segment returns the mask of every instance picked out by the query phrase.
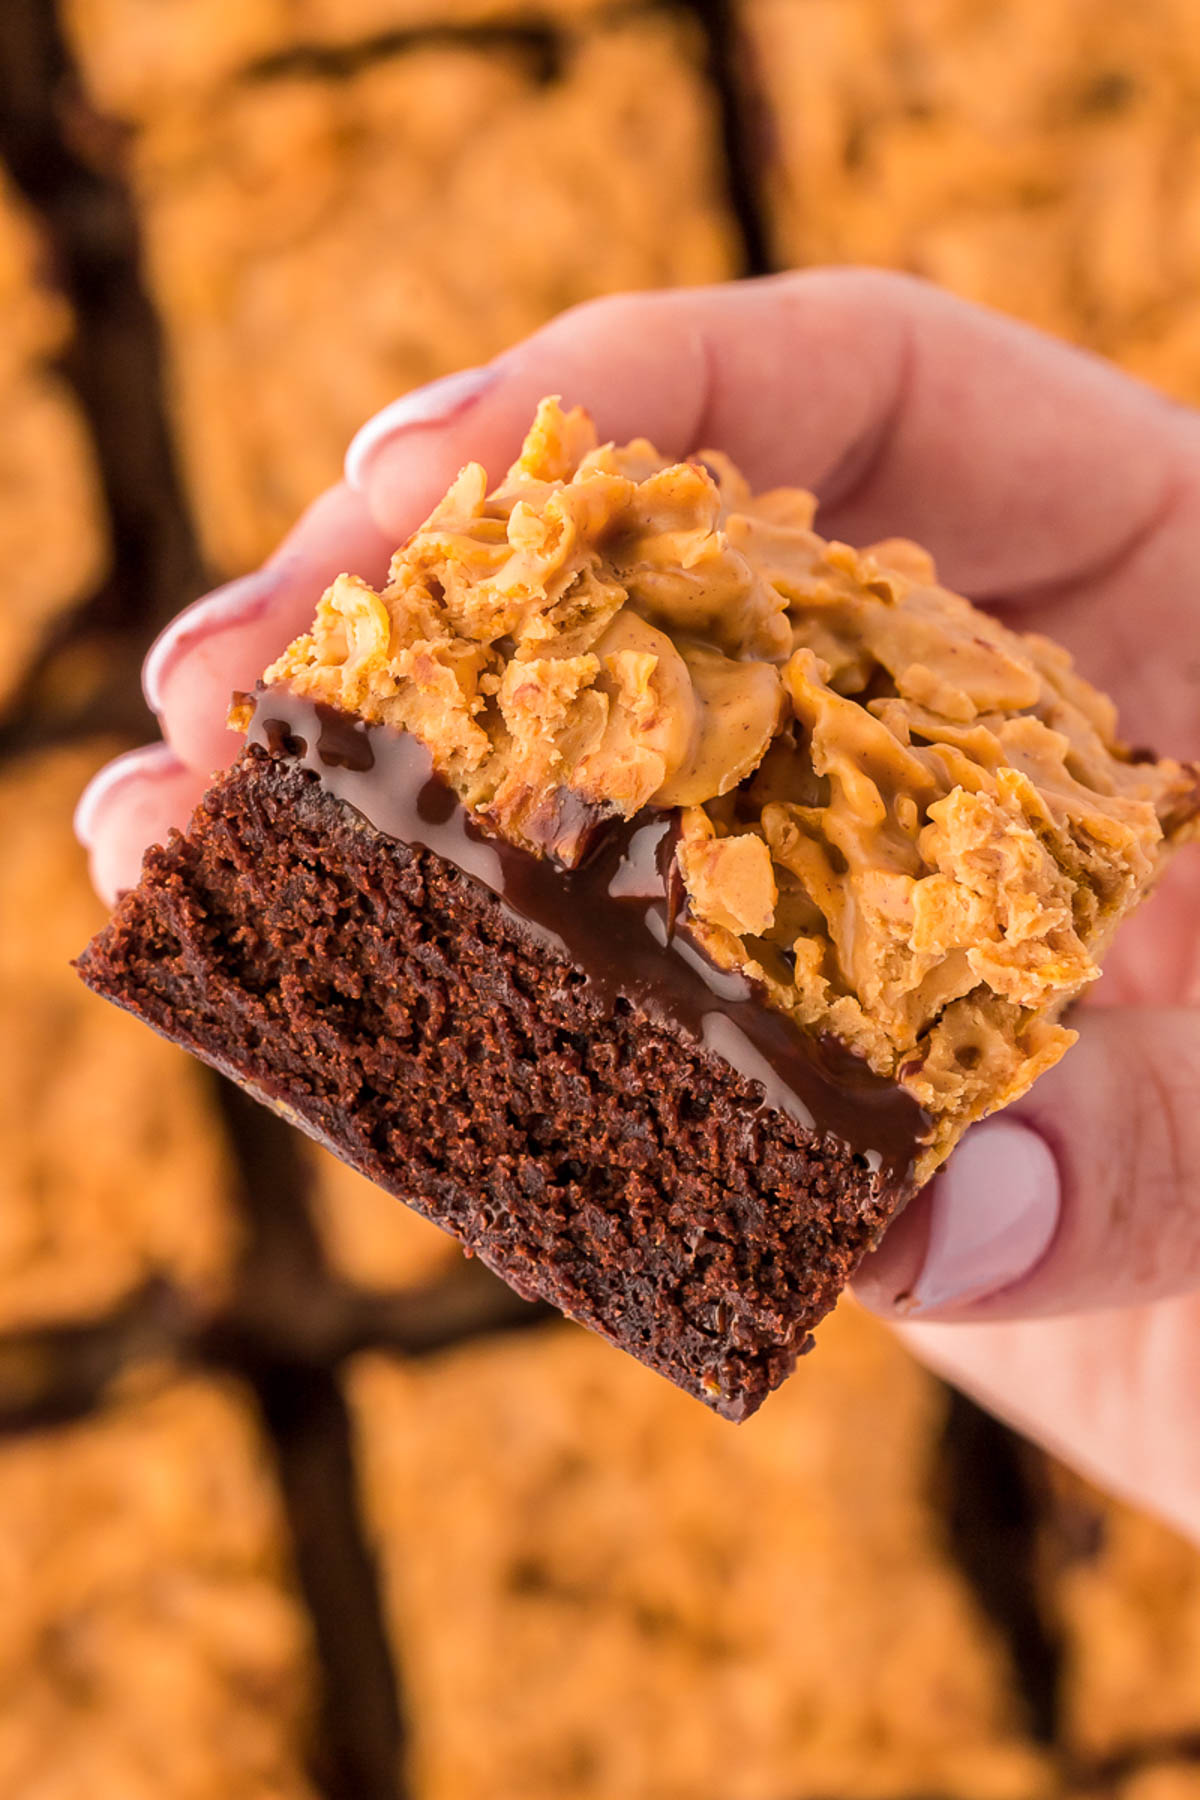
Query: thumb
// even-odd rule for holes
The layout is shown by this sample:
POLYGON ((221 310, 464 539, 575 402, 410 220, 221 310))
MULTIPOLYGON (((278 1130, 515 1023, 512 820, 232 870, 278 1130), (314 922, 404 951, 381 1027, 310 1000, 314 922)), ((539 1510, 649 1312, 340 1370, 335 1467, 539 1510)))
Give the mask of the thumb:
POLYGON ((1200 1011, 1182 1008, 1099 1008, 1079 1014, 1080 1042, 1011 1111, 973 1127, 933 1183, 918 1196, 859 1270, 857 1296, 881 1316, 980 1320, 1039 1316, 1144 1303, 1200 1288, 1200 1011))

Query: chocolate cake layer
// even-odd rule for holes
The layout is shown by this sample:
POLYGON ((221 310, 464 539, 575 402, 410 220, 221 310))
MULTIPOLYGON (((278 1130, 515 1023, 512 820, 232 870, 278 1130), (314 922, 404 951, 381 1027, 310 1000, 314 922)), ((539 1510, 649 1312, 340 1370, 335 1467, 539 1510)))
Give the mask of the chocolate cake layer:
POLYGON ((580 970, 606 1015, 622 1001, 634 1001, 648 1018, 686 1031, 760 1086, 763 1104, 787 1112, 805 1127, 842 1140, 891 1191, 908 1189, 918 1146, 929 1131, 930 1119, 906 1091, 877 1075, 829 1034, 804 1035, 768 1006, 745 975, 718 969, 691 941, 678 916, 685 900, 674 859, 678 814, 648 810, 630 821, 593 817, 582 821, 591 845, 578 868, 562 869, 483 831, 433 769, 430 753, 412 734, 376 726, 278 687, 260 695, 246 737, 278 756, 293 757, 378 830, 402 843, 434 851, 496 895, 518 927, 533 931, 549 950, 580 970))
POLYGON ((481 836, 446 788, 409 760, 405 779, 368 782, 378 757, 422 758, 419 744, 312 708, 274 689, 242 758, 208 793, 186 834, 149 853, 142 882, 79 963, 85 981, 296 1117, 362 1172, 449 1229, 524 1295, 546 1297, 731 1418, 746 1417, 787 1374, 865 1250, 904 1199, 925 1115, 907 1095, 831 1045, 811 1042, 759 1004, 744 979, 713 970, 672 926, 656 855, 667 828, 661 820, 627 828, 570 876, 481 836), (363 815, 385 793, 410 797, 391 835, 363 815))

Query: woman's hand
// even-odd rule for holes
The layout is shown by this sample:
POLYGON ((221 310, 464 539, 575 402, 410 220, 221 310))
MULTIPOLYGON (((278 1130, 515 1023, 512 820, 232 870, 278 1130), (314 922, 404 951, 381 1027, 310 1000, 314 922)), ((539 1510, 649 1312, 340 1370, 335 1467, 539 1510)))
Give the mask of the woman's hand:
MULTIPOLYGON (((222 722, 231 689, 248 686, 311 615, 324 584, 343 568, 381 579, 391 550, 422 518, 468 458, 499 472, 513 455, 537 400, 549 391, 589 407, 604 437, 648 436, 668 454, 719 446, 758 487, 797 483, 817 491, 821 531, 857 543, 905 534, 934 552, 942 579, 1021 628, 1046 632, 1070 647, 1084 673, 1117 698, 1125 738, 1182 757, 1200 757, 1200 420, 1092 358, 904 277, 832 270, 714 289, 611 298, 568 313, 485 369, 467 371, 396 402, 361 432, 347 460, 347 481, 319 500, 266 568, 187 609, 150 652, 145 683, 167 744, 131 754, 100 775, 81 804, 78 824, 107 895, 135 882, 142 848, 185 819, 211 771, 238 750, 222 722)), ((974 1128, 945 1171, 911 1206, 858 1276, 857 1293, 945 1375, 1097 1477, 1200 1536, 1200 855, 1184 852, 1151 905, 1123 928, 1099 989, 1078 1015, 1079 1045, 1013 1109, 974 1128)))

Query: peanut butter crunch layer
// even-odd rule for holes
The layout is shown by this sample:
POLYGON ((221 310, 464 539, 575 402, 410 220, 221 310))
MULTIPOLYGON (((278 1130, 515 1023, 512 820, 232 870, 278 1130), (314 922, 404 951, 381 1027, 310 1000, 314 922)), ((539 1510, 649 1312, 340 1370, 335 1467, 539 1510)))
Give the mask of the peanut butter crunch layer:
POLYGON ((815 533, 813 496, 790 488, 755 495, 729 459, 716 451, 673 463, 645 441, 601 445, 586 413, 543 401, 517 461, 490 494, 484 469, 473 463, 394 560, 383 592, 345 574, 323 596, 314 625, 266 672, 266 682, 419 737, 440 774, 486 830, 573 869, 604 820, 675 809, 687 928, 715 964, 751 978, 769 1003, 806 1031, 830 1034, 908 1091, 936 1120, 919 1174, 928 1174, 970 1121, 1013 1100, 1074 1041, 1062 1012, 1093 981, 1115 925, 1152 883, 1166 849, 1194 827, 1200 803, 1197 769, 1133 755, 1119 742, 1114 708, 1045 637, 1017 634, 939 585, 930 556, 903 539, 856 549, 815 533))

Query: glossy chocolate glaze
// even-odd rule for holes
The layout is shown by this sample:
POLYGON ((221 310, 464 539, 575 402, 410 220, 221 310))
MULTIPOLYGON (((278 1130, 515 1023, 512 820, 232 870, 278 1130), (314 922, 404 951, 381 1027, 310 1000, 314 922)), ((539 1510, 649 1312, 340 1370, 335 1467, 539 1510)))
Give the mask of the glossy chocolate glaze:
POLYGON ((486 833, 437 774, 422 742, 407 733, 368 723, 279 686, 257 692, 246 740, 318 774, 326 791, 359 812, 375 829, 403 843, 429 849, 489 889, 522 925, 584 974, 607 1012, 622 998, 656 1022, 684 1030, 761 1088, 763 1105, 785 1112, 805 1127, 838 1138, 860 1156, 889 1192, 911 1187, 913 1161, 931 1121, 905 1089, 877 1075, 833 1037, 806 1035, 764 1000, 756 986, 741 974, 719 970, 690 939, 679 915, 684 896, 674 857, 676 814, 645 812, 632 820, 596 822, 590 846, 577 867, 566 869, 486 833))

